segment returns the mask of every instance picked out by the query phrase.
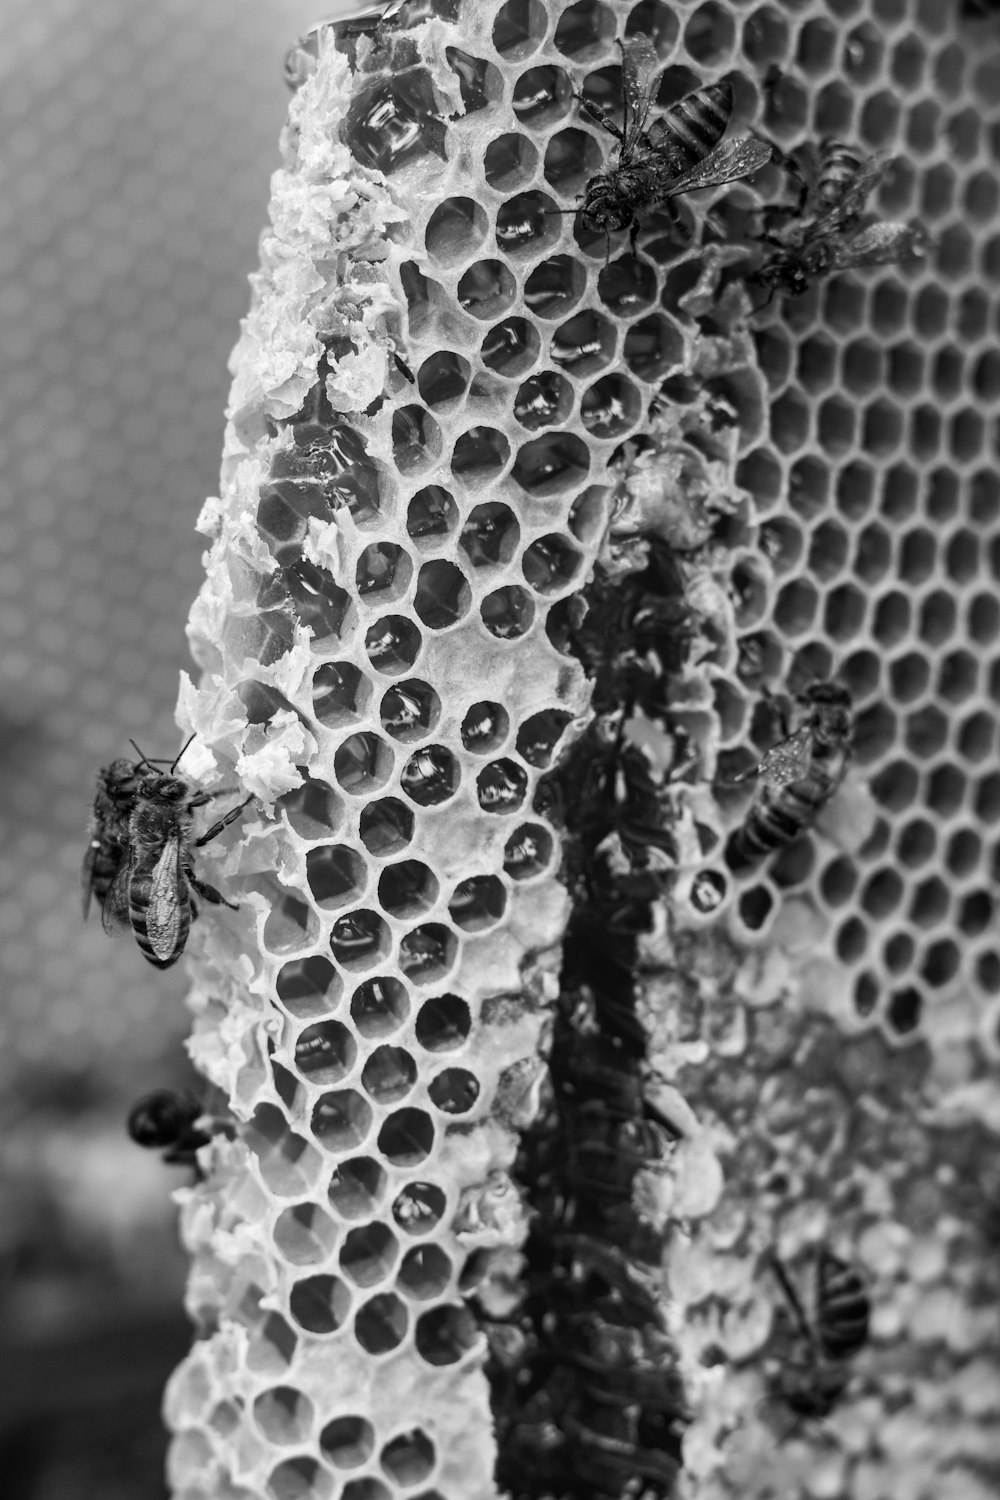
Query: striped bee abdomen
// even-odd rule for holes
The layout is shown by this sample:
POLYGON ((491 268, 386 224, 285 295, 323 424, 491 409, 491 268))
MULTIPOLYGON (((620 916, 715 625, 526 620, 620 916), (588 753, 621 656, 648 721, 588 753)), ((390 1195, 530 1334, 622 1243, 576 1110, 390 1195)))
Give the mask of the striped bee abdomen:
POLYGON ((847 1360, 859 1351, 867 1340, 870 1312, 870 1302, 864 1281, 855 1268, 824 1248, 819 1251, 816 1273, 816 1332, 821 1349, 825 1357, 832 1360, 847 1360))
POLYGON ((730 843, 729 856, 734 870, 757 862, 791 842, 810 827, 837 787, 837 780, 817 765, 804 777, 782 786, 764 782, 747 812, 743 825, 735 832, 730 843))
POLYGON ((734 99, 732 85, 727 82, 719 82, 690 93, 671 107, 661 119, 662 132, 670 138, 664 145, 679 170, 691 167, 702 160, 720 140, 725 131, 732 113, 734 99))

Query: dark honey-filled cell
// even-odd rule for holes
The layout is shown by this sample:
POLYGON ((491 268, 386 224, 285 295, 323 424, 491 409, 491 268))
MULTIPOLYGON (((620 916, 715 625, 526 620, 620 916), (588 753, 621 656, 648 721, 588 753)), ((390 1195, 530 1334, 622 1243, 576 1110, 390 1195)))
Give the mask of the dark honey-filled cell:
POLYGON ((364 165, 390 175, 407 164, 429 155, 445 158, 445 125, 438 112, 430 76, 423 68, 413 68, 358 90, 352 98, 344 125, 344 137, 356 159, 364 165))
POLYGON ((346 1277, 357 1286, 365 1288, 385 1280, 391 1273, 399 1256, 399 1247, 395 1236, 389 1226, 377 1220, 367 1225, 350 1230, 346 1235, 339 1256, 340 1266, 346 1277))
POLYGON ((384 1354, 398 1347, 405 1338, 409 1323, 409 1314, 405 1305, 394 1293, 383 1293, 369 1299, 357 1312, 354 1322, 354 1336, 363 1351, 373 1355, 384 1354))

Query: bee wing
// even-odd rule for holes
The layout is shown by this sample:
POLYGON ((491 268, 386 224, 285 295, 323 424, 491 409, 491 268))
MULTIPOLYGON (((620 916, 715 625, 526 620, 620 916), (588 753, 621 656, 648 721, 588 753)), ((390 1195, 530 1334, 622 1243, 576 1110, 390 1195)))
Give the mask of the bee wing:
POLYGON ((176 955, 182 922, 184 902, 188 900, 187 883, 181 859, 181 839, 177 834, 167 840, 153 870, 150 884, 148 909, 146 913, 146 929, 150 945, 157 958, 166 963, 176 955))
POLYGON ((873 155, 860 165, 838 202, 808 226, 802 238, 809 241, 825 236, 838 227, 855 219, 861 214, 872 191, 885 175, 895 158, 885 153, 880 152, 873 155))
POLYGON ((810 731, 807 726, 802 726, 786 738, 770 748, 762 758, 757 768, 759 781, 775 787, 787 785, 803 778, 809 771, 812 761, 812 744, 810 731))
POLYGON ((124 854, 121 863, 103 902, 101 917, 103 930, 110 935, 129 927, 129 889, 133 861, 131 847, 124 854))
POLYGON ((662 189, 663 197, 672 197, 678 194, 720 184, 750 175, 771 161, 771 148, 767 143, 751 138, 739 138, 723 142, 688 172, 667 182, 662 189))
POLYGON ((870 224, 853 234, 834 241, 830 247, 832 269, 847 269, 858 266, 874 265, 897 261, 911 256, 920 257, 934 247, 934 242, 920 224, 909 225, 899 222, 870 224))
POLYGON ((622 153, 635 152, 645 131, 655 92, 654 80, 658 69, 658 58, 648 36, 640 33, 629 38, 621 45, 623 64, 623 136, 622 153))
POLYGON ((90 836, 86 852, 82 861, 80 875, 83 920, 87 921, 93 892, 93 873, 100 842, 96 836, 96 827, 92 824, 90 830, 90 836))

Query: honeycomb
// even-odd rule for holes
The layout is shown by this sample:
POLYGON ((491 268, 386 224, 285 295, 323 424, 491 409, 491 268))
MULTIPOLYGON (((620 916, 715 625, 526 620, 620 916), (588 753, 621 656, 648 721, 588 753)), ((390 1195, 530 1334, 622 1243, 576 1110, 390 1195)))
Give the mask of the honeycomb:
MULTIPOLYGON (((639 567, 629 543, 657 537, 675 553, 691 630, 662 719, 632 716, 628 737, 674 812, 671 900, 650 900, 636 955, 643 1055, 620 1094, 674 1126, 665 1172, 635 1173, 624 1207, 648 1226, 641 1285, 667 1319, 690 1405, 681 1494, 987 1496, 997 1479, 996 1236, 997 1018, 991 938, 993 682, 979 658, 1000 627, 987 575, 1000 504, 987 419, 1000 368, 990 330, 1000 54, 991 33, 936 4, 892 0, 680 5, 411 2, 390 23, 321 27, 288 58, 292 99, 251 308, 236 352, 221 487, 199 522, 212 544, 189 631, 202 679, 182 683, 180 721, 200 738, 190 772, 245 786, 262 808, 203 852, 206 875, 242 904, 195 927, 192 1054, 243 1123, 240 1138, 205 1147, 206 1180, 185 1193, 184 1235, 195 1258, 188 1303, 203 1336, 170 1385, 171 1481, 180 1500, 495 1495, 484 1339, 472 1308, 500 1304, 528 1228, 517 1136, 548 1116, 541 1062, 558 1014, 560 951, 575 892, 558 878, 574 815, 548 794, 591 731, 580 625, 599 594, 639 567), (938 242, 932 259, 816 281, 805 296, 751 309, 738 227, 758 200, 744 184, 644 221, 637 243, 588 232, 572 209, 608 152, 574 95, 620 110, 622 38, 649 35, 662 65, 656 107, 723 76, 735 86, 734 130, 755 126, 786 149, 829 132, 900 156, 877 198, 885 215, 921 217, 938 242), (855 760, 844 787, 813 829, 750 874, 734 874, 723 852, 746 795, 726 788, 776 740, 772 694, 822 676, 847 684, 856 706, 855 760), (777 1245, 799 1281, 825 1240, 863 1267, 872 1290, 872 1337, 828 1419, 790 1426, 779 1396, 797 1337, 764 1266, 777 1245), (673 775, 677 747, 694 746, 698 770, 673 775)), ((580 1454, 620 1454, 618 1489, 594 1469, 593 1494, 670 1493, 670 1466, 627 1472, 629 1453, 583 1427, 580 1454)), ((573 1493, 526 1474, 515 1494, 573 1493)))

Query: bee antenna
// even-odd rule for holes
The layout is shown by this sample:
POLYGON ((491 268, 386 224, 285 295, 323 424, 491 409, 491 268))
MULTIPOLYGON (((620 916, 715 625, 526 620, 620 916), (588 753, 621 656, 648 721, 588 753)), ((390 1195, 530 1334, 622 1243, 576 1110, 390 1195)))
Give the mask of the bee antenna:
POLYGON ((196 736, 196 733, 192 733, 179 751, 177 756, 171 765, 169 774, 173 775, 180 760, 196 736))
POLYGON ((147 756, 141 750, 134 739, 130 738, 129 742, 135 750, 139 757, 139 765, 148 765, 152 764, 147 756))

